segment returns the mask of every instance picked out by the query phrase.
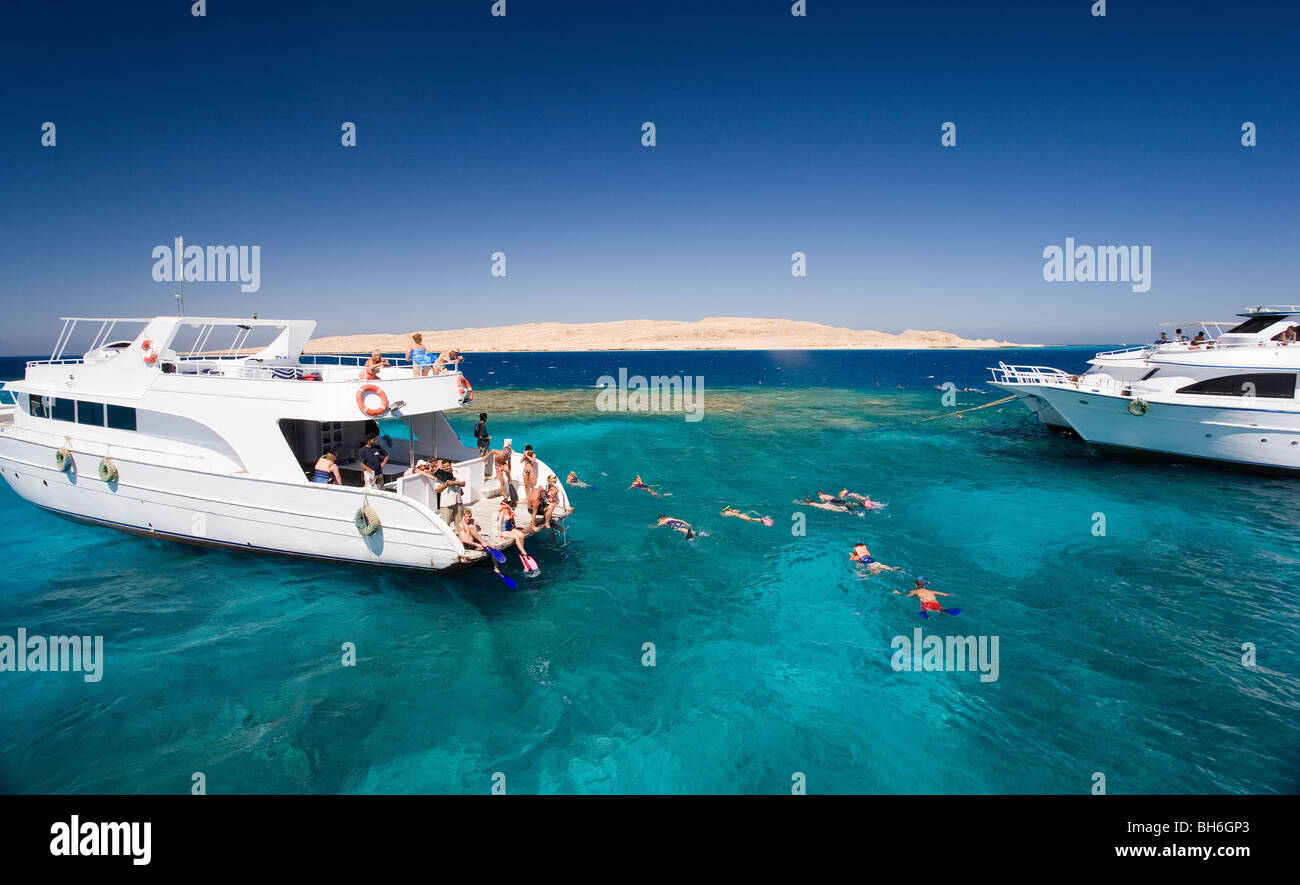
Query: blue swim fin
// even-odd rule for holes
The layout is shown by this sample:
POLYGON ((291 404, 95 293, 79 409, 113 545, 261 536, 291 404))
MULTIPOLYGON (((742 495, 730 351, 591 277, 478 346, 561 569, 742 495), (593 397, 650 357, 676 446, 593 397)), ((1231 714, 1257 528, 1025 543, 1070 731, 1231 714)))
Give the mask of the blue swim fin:
POLYGON ((953 608, 951 609, 946 609, 945 612, 949 615, 959 615, 962 611, 961 609, 953 608))
POLYGON ((927 611, 922 610, 922 611, 917 612, 917 616, 923 619, 929 620, 929 615, 927 611))
POLYGON ((517 583, 507 575, 498 571, 496 573, 501 579, 506 586, 510 589, 517 589, 517 583))
POLYGON ((490 546, 486 546, 484 548, 497 563, 503 564, 507 562, 505 555, 499 550, 490 546))

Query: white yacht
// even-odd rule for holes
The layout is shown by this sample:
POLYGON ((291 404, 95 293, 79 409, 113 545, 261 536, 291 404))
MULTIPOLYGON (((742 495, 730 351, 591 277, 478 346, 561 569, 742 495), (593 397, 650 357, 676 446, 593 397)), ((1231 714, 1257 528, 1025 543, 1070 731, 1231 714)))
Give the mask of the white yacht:
POLYGON ((1099 445, 1268 468, 1300 470, 1300 408, 1296 387, 1300 364, 1300 344, 1296 340, 1300 306, 1256 306, 1239 315, 1242 321, 1163 324, 1203 330, 1193 339, 1171 341, 1096 354, 1086 372, 1075 375, 1054 367, 1000 365, 991 369, 993 385, 1015 394, 1048 427, 1071 430, 1087 442, 1099 445))
MULTIPOLYGON (((507 548, 512 542, 496 536, 499 482, 485 478, 485 460, 459 440, 443 413, 472 402, 473 388, 458 369, 421 377, 409 361, 398 360, 363 380, 364 356, 302 354, 316 326, 312 321, 176 317, 146 319, 67 319, 50 359, 27 363, 24 379, 3 385, 15 401, 0 411, 0 474, 20 496, 43 508, 79 520, 150 536, 197 544, 367 564, 439 571, 482 559, 439 516, 435 485, 422 475, 403 475, 418 459, 451 458, 458 478, 466 482, 464 500, 489 544, 507 548), (383 488, 365 488, 357 455, 366 434, 378 431, 390 455, 383 488), (343 485, 310 482, 312 467, 326 449, 335 451, 343 485), (76 335, 91 336, 83 356, 66 358, 76 335)), ((560 540, 571 506, 562 481, 554 517, 560 540)), ((517 486, 522 475, 519 452, 513 454, 512 477, 517 486)), ((517 525, 531 526, 526 508, 518 507, 517 525)), ((543 482, 551 471, 539 458, 538 475, 543 482)))

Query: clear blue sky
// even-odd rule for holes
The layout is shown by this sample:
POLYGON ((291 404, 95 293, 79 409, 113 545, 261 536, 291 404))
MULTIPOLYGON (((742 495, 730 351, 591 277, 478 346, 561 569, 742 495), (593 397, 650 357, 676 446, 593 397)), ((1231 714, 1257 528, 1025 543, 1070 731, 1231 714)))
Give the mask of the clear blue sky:
POLYGON ((186 285, 189 313, 317 318, 321 334, 493 325, 539 320, 688 319, 722 315, 779 316, 895 332, 910 327, 1045 343, 1139 341, 1161 320, 1218 319, 1256 302, 1300 302, 1295 272, 1300 206, 1300 11, 1291 3, 1109 1, 1106 18, 1093 18, 1089 0, 966 2, 809 0, 805 19, 790 16, 790 0, 617 2, 508 0, 505 19, 490 16, 491 0, 426 3, 260 3, 210 0, 203 19, 182 2, 23 4, 6 12, 0 57, 0 173, 3 177, 0 353, 48 352, 61 314, 142 316, 173 311, 173 284, 153 281, 151 250, 183 233, 187 243, 261 246, 261 291, 244 295, 230 282, 186 285), (1143 295, 1120 283, 1044 283, 1042 249, 1070 235, 1080 243, 1151 245, 1154 285, 1143 295), (340 146, 342 121, 358 124, 357 148, 340 146), (490 254, 507 253, 508 277, 490 276, 490 254), (957 123, 957 148, 940 147, 942 122, 957 123), (808 277, 791 277, 790 254, 807 253, 808 277), (1258 125, 1258 147, 1241 147, 1242 122, 1258 125), (42 122, 57 123, 57 147, 40 146, 42 122), (656 122, 658 146, 641 146, 641 123, 656 122))

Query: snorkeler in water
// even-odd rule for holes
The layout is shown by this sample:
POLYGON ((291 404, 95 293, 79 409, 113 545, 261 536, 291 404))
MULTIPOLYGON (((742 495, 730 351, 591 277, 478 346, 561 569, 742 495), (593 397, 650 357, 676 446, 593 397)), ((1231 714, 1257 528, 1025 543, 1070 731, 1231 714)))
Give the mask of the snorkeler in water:
POLYGON ((796 500, 796 504, 804 504, 833 512, 850 513, 862 506, 856 503, 845 501, 841 499, 817 500, 810 498, 796 500))
POLYGON ((575 471, 571 471, 566 478, 566 483, 572 486, 589 489, 595 488, 593 486, 579 479, 579 478, 575 471))
POLYGON ((871 510, 878 509, 882 509, 886 506, 883 502, 874 501, 867 495, 849 491, 843 488, 836 497, 827 496, 823 493, 819 491, 819 495, 822 499, 831 501, 840 500, 851 503, 851 499, 857 499, 863 508, 871 510))
POLYGON ((644 490, 648 492, 653 496, 658 497, 659 493, 645 483, 644 482, 639 474, 635 476, 632 484, 627 488, 632 489, 644 490))
MULTIPOLYGON (((921 610, 916 614, 923 619, 929 619, 929 612, 938 612, 950 615, 956 615, 960 613, 961 609, 952 608, 948 609, 943 608, 936 596, 947 596, 951 594, 930 590, 927 585, 928 581, 924 577, 920 577, 915 580, 915 586, 906 596, 917 596, 921 604, 921 610)), ((903 595, 898 591, 894 591, 894 595, 903 595)))
POLYGON ((886 565, 875 560, 864 542, 860 542, 854 546, 849 558, 867 568, 873 575, 885 571, 900 571, 900 568, 886 565))
POLYGON ((721 515, 728 517, 734 517, 753 522, 760 522, 767 526, 773 525, 773 519, 769 516, 759 516, 752 513, 743 512, 729 505, 725 505, 721 511, 721 515))
POLYGON ((657 526, 664 526, 683 533, 687 540, 691 540, 695 537, 695 533, 688 522, 663 515, 658 515, 657 522, 657 526))

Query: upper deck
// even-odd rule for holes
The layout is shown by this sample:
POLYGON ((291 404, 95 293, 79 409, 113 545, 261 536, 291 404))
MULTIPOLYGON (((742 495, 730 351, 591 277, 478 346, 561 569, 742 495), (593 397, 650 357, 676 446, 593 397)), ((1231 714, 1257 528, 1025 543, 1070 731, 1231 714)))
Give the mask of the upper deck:
POLYGON ((1098 368, 1112 368, 1134 362, 1204 367, 1224 366, 1272 368, 1288 368, 1300 365, 1300 307, 1294 305, 1277 305, 1251 308, 1238 315, 1246 321, 1204 321, 1170 322, 1160 325, 1181 331, 1199 329, 1202 335, 1200 339, 1183 334, 1182 340, 1158 341, 1149 344, 1098 353, 1088 362, 1098 368))
POLYGON ((57 396, 88 395, 111 401, 128 402, 150 397, 160 409, 186 412, 195 407, 194 398, 209 398, 211 406, 238 400, 275 403, 277 417, 347 420, 357 416, 357 395, 363 384, 379 384, 394 413, 414 414, 458 408, 466 402, 468 386, 456 367, 436 375, 419 376, 410 360, 391 358, 375 379, 361 377, 367 356, 354 354, 303 355, 316 325, 314 321, 199 317, 158 317, 150 318, 67 318, 49 359, 28 361, 24 380, 6 385, 15 392, 57 396), (90 340, 80 356, 70 356, 79 329, 90 340))

